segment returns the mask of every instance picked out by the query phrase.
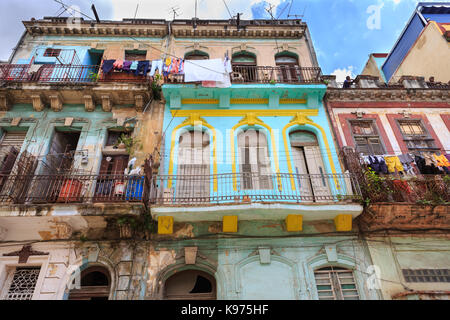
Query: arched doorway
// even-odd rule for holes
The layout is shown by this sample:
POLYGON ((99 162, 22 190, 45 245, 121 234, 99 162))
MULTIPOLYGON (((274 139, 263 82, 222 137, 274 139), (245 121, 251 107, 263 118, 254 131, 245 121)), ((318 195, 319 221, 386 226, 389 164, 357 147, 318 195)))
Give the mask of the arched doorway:
POLYGON ((164 288, 164 299, 171 300, 216 300, 216 281, 214 277, 205 272, 197 270, 187 270, 175 274, 166 280, 164 288))
POLYGON ((81 272, 81 289, 72 289, 69 294, 69 300, 108 300, 110 292, 111 281, 111 277, 109 271, 105 267, 97 266, 93 266, 86 269, 81 272))
POLYGON ((208 133, 197 130, 186 132, 180 136, 179 140, 178 155, 176 198, 180 203, 196 201, 203 202, 209 202, 210 186, 211 179, 210 170, 210 137, 208 133))
POLYGON ((311 201, 327 201, 330 194, 330 190, 322 155, 316 135, 310 132, 298 130, 290 133, 290 138, 293 162, 294 166, 293 170, 295 175, 302 200, 311 201))
POLYGON ((257 67, 256 56, 249 52, 244 51, 233 54, 232 58, 232 62, 233 72, 239 74, 244 82, 255 82, 258 78, 257 67))
POLYGON ((279 74, 279 78, 284 82, 298 82, 301 78, 301 70, 299 66, 298 58, 292 54, 284 52, 285 53, 278 53, 275 57, 276 66, 280 68, 279 74))

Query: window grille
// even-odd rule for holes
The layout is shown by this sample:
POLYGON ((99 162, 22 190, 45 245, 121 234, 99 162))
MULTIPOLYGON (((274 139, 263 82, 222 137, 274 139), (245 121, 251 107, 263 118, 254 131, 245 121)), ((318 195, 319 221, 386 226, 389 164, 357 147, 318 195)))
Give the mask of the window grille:
POLYGON ((406 145, 410 150, 417 151, 423 150, 426 151, 438 150, 434 144, 434 140, 430 136, 423 125, 421 120, 399 120, 398 123, 406 145))
POLYGON ((44 57, 58 57, 60 55, 61 51, 61 49, 54 49, 48 48, 44 53, 44 57))
POLYGON ((359 300, 359 296, 352 271, 347 269, 335 267, 328 267, 314 271, 319 300, 359 300))
POLYGON ((12 278, 11 284, 7 293, 5 300, 31 300, 34 292, 39 275, 40 271, 40 267, 35 267, 31 268, 16 268, 13 273, 12 278))
POLYGON ((450 269, 417 269, 419 270, 402 269, 403 275, 406 282, 446 282, 446 283, 450 282, 450 269))

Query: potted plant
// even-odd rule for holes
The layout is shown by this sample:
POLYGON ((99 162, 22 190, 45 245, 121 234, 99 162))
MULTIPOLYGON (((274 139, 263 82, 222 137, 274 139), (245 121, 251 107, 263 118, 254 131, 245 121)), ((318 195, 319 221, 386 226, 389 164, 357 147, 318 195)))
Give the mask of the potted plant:
POLYGON ((134 144, 133 138, 129 136, 126 134, 121 134, 117 141, 116 145, 114 146, 117 147, 119 149, 126 149, 127 153, 131 153, 132 148, 134 144))

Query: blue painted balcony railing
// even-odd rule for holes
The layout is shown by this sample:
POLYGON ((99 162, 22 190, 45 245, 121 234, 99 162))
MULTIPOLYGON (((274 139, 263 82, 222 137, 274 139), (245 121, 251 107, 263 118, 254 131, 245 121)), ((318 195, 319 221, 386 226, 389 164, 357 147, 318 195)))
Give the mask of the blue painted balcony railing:
POLYGON ((359 200, 361 195, 358 183, 351 174, 335 174, 313 175, 291 174, 282 173, 276 174, 262 175, 255 173, 231 173, 229 174, 207 175, 163 175, 155 176, 150 196, 151 202, 157 205, 209 205, 258 202, 295 204, 296 203, 333 202, 359 200))

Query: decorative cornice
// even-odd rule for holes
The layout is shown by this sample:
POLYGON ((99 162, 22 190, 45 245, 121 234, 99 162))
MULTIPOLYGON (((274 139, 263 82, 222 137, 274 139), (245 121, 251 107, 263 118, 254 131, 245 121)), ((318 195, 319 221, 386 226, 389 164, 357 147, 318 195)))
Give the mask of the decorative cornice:
POLYGON ((169 22, 170 24, 171 34, 175 37, 183 38, 187 37, 192 38, 274 38, 297 39, 303 37, 307 28, 306 24, 300 20, 257 20, 241 21, 239 31, 235 20, 196 20, 195 28, 192 20, 177 20, 173 21, 157 20, 135 19, 120 21, 102 21, 100 24, 93 21, 85 21, 81 19, 74 24, 70 24, 68 18, 44 18, 46 19, 27 21, 23 22, 29 34, 34 36, 39 35, 91 36, 102 36, 127 37, 131 36, 138 37, 157 37, 161 38, 169 35, 169 22))
POLYGON ((424 102, 432 100, 432 102, 450 102, 450 93, 448 89, 400 89, 384 88, 362 89, 342 89, 328 88, 324 98, 331 102, 352 101, 356 102, 360 101, 373 102, 383 101, 394 102, 396 101, 401 102, 424 102))

